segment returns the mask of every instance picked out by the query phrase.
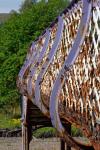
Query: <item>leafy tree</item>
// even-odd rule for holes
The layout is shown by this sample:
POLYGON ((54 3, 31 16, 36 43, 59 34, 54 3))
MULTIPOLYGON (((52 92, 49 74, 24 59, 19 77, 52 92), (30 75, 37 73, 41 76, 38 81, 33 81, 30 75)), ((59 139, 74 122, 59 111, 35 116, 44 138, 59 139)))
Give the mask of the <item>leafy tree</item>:
POLYGON ((20 11, 23 11, 28 8, 31 7, 32 3, 32 0, 25 0, 23 4, 22 2, 22 5, 20 11))
POLYGON ((10 16, 9 20, 5 22, 1 27, 0 25, 0 108, 7 108, 7 106, 13 106, 18 103, 19 103, 19 96, 18 91, 16 87, 16 78, 25 58, 30 42, 34 40, 42 33, 44 29, 48 27, 50 24, 56 17, 67 5, 67 0, 66 1, 58 0, 49 0, 47 4, 43 1, 42 1, 36 4, 34 3, 30 5, 30 6, 26 8, 21 10, 20 13, 15 12, 10 14, 10 16))

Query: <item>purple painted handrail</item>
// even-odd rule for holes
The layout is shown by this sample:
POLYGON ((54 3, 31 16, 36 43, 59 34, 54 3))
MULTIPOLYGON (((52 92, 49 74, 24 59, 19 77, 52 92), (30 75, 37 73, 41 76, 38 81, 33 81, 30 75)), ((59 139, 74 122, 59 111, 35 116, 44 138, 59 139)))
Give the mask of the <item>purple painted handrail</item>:
POLYGON ((51 94, 50 101, 50 115, 52 123, 55 128, 57 128, 57 132, 58 130, 60 134, 63 135, 63 134, 65 131, 65 130, 61 122, 58 112, 58 101, 57 96, 59 92, 62 87, 65 80, 64 73, 67 72, 74 63, 79 53, 80 49, 81 46, 84 40, 84 39, 87 29, 89 22, 91 10, 91 3, 87 0, 83 1, 83 11, 82 15, 83 14, 80 25, 77 35, 77 36, 74 43, 72 48, 60 72, 57 79, 56 80, 51 94), (61 81, 62 77, 63 79, 63 84, 61 81))
POLYGON ((23 83, 23 77, 26 70, 31 63, 31 59, 32 61, 31 56, 32 54, 34 56, 36 54, 35 49, 35 44, 37 43, 33 42, 28 53, 24 63, 18 75, 17 85, 19 88, 21 93, 23 93, 23 85, 22 87, 23 83))
MULTIPOLYGON (((30 51, 28 53, 25 61, 24 64, 21 69, 18 76, 18 80, 17 84, 20 90, 21 94, 23 93, 23 95, 26 91, 26 89, 24 89, 24 81, 25 79, 24 78, 25 72, 29 69, 31 64, 35 64, 36 63, 39 56, 40 50, 39 48, 37 51, 36 46, 36 45, 38 41, 37 42, 33 42, 30 48, 30 51)), ((42 36, 44 37, 46 34, 46 33, 42 36)), ((41 36, 40 37, 41 39, 41 36)))
POLYGON ((45 73, 49 66, 52 61, 55 54, 59 45, 62 35, 63 28, 64 26, 63 19, 60 15, 58 23, 58 28, 54 42, 54 43, 49 53, 48 58, 47 58, 45 63, 44 63, 40 72, 37 78, 35 85, 35 104, 41 109, 44 114, 49 113, 47 112, 49 111, 44 108, 43 110, 44 105, 42 104, 40 92, 40 87, 41 85, 40 84, 45 73))
POLYGON ((45 42, 43 46, 42 51, 41 51, 38 59, 35 65, 35 67, 34 65, 32 69, 31 67, 30 74, 30 75, 27 86, 27 90, 30 97, 32 96, 32 81, 33 79, 37 68, 40 64, 44 56, 48 46, 50 38, 50 32, 51 31, 47 30, 45 35, 46 37, 45 42))

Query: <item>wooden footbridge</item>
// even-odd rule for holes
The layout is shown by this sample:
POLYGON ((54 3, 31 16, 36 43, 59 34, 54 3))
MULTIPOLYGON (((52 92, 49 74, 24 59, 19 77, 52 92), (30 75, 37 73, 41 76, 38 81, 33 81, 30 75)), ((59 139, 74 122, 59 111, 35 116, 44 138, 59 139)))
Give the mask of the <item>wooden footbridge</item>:
POLYGON ((69 7, 64 10, 49 27, 43 33, 37 40, 33 42, 29 49, 25 62, 20 71, 18 76, 17 85, 22 96, 22 125, 23 139, 22 150, 29 150, 29 144, 31 140, 32 136, 32 126, 38 125, 43 126, 51 126, 55 127, 59 135, 63 140, 61 150, 64 150, 65 148, 64 144, 67 143, 67 149, 69 150, 74 146, 77 150, 81 149, 100 150, 100 0, 73 0, 69 7), (71 136, 71 125, 73 125, 80 129, 84 135, 88 138, 89 142, 87 144, 80 142, 71 136))

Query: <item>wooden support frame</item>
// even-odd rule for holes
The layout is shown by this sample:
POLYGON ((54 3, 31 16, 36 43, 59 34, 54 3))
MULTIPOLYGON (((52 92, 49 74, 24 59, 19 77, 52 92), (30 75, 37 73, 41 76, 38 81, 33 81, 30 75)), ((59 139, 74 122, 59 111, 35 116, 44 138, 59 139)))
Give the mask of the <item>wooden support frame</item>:
POLYGON ((29 150, 29 144, 28 131, 28 127, 23 124, 25 123, 22 123, 22 150, 29 150))
MULTIPOLYGON (((68 123, 64 125, 65 129, 70 136, 71 134, 71 125, 72 124, 68 123)), ((66 142, 65 146, 65 150, 71 150, 71 148, 66 142)))
POLYGON ((29 150, 29 141, 30 143, 29 138, 29 127, 27 118, 27 114, 28 110, 27 112, 28 106, 28 98, 26 96, 22 96, 22 150, 29 150))
POLYGON ((61 148, 60 146, 61 150, 66 150, 65 147, 65 142, 63 138, 61 138, 61 148))
MULTIPOLYGON (((71 148, 62 137, 61 139, 61 150, 71 150, 71 148)), ((68 132, 70 136, 71 134, 71 124, 69 123, 65 124, 64 125, 65 129, 67 132, 67 134, 68 132)))
POLYGON ((32 138, 32 126, 30 125, 29 127, 29 124, 25 125, 23 121, 22 126, 22 150, 29 150, 30 142, 32 138))

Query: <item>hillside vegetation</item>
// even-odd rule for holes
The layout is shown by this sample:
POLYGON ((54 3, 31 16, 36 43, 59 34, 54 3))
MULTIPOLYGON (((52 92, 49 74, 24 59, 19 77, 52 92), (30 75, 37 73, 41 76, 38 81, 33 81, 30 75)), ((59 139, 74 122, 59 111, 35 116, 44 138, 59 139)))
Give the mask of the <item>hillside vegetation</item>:
POLYGON ((19 105, 19 98, 20 96, 16 87, 16 79, 19 71, 22 65, 26 55, 28 47, 29 47, 30 43, 34 40, 42 33, 44 29, 50 25, 50 24, 67 5, 67 0, 49 0, 48 4, 43 1, 36 4, 31 4, 24 7, 23 6, 19 13, 15 12, 11 13, 10 17, 0 28, 0 110, 2 109, 3 111, 12 113, 13 109, 19 105))
POLYGON ((9 18, 10 14, 4 13, 0 13, 0 24, 3 23, 9 18))

